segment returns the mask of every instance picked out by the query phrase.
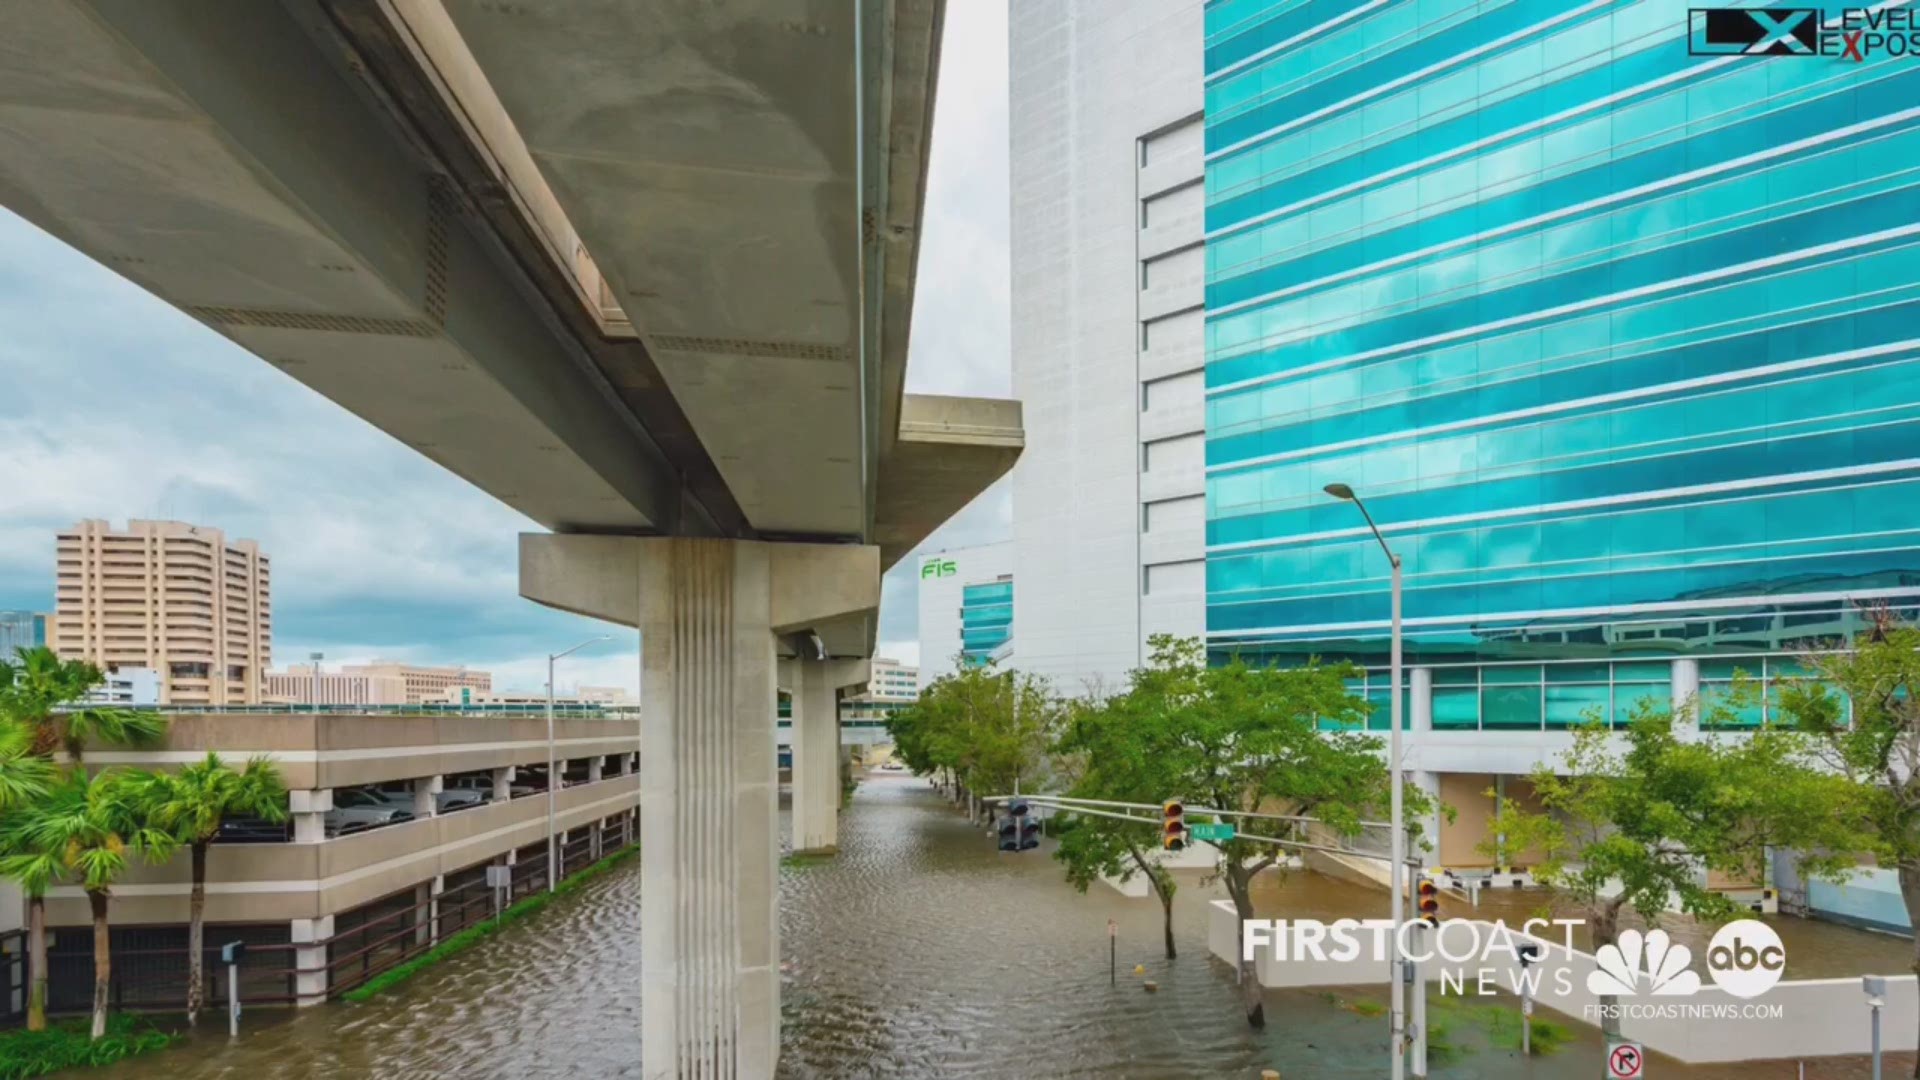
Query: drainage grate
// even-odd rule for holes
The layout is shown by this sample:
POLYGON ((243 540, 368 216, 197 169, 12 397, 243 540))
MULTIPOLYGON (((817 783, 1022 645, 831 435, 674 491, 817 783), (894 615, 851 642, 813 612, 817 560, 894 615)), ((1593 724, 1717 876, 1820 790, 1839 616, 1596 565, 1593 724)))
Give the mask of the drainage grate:
POLYGON ((826 361, 845 360, 850 356, 849 351, 842 347, 795 342, 777 342, 730 338, 717 338, 671 335, 660 335, 648 339, 654 348, 669 351, 710 353, 826 361))
POLYGON ((431 338, 438 334, 435 326, 416 320, 393 319, 196 305, 186 307, 188 313, 204 321, 220 325, 431 338))

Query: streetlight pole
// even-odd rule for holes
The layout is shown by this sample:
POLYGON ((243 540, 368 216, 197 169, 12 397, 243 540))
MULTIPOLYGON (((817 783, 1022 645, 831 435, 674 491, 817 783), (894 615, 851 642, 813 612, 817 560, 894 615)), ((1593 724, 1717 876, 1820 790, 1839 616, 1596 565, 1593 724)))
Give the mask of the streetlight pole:
POLYGON ((1390 874, 1392 941, 1390 953, 1390 1012, 1391 1080, 1403 1080, 1405 1073, 1405 960, 1399 947, 1404 917, 1405 863, 1405 837, 1402 766, 1403 683, 1402 624, 1402 565, 1400 557, 1390 548, 1358 495, 1347 484, 1331 483, 1323 488, 1329 495, 1355 504, 1391 565, 1390 723, 1389 744, 1390 798, 1390 874))
POLYGON ((320 675, 321 665, 324 655, 321 651, 310 652, 311 670, 311 704, 315 713, 320 712, 320 675))
POLYGON ((546 780, 547 794, 548 893, 556 892, 559 866, 559 855, 556 843, 556 821, 558 776, 556 766, 555 713, 555 667, 557 661, 591 644, 609 640, 609 635, 602 635, 582 642, 559 653, 549 654, 546 709, 547 747, 548 751, 546 780))

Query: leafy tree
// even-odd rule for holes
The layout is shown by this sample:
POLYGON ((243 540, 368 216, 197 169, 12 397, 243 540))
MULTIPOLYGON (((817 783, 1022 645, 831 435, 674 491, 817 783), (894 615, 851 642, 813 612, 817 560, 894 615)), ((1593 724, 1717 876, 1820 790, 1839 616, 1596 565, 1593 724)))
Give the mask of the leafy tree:
MULTIPOLYGON (((1152 751, 1156 734, 1131 722, 1131 717, 1111 701, 1078 702, 1069 709, 1069 722, 1056 748, 1075 777, 1066 794, 1073 798, 1154 804, 1166 798, 1177 778, 1167 774, 1152 751)), ((1171 873, 1155 860, 1161 844, 1159 822, 1145 818, 1135 823, 1092 814, 1072 815, 1071 826, 1060 833, 1054 856, 1064 864, 1067 880, 1084 894, 1094 881, 1108 876, 1125 882, 1142 875, 1162 906, 1165 957, 1177 958, 1172 915, 1176 883, 1171 873)))
POLYGON ((33 730, 8 719, 0 719, 0 875, 17 879, 29 901, 32 982, 28 997, 28 1029, 36 1031, 45 1030, 46 972, 44 893, 51 877, 51 863, 36 871, 31 863, 11 864, 15 856, 27 853, 25 838, 19 835, 19 826, 28 819, 23 810, 45 795, 55 781, 55 768, 45 759, 32 753, 33 730))
MULTIPOLYGON (((1193 808, 1240 812, 1278 811, 1316 819, 1337 836, 1357 834, 1363 818, 1388 802, 1391 787, 1380 740, 1357 731, 1370 711, 1364 699, 1347 692, 1346 680, 1356 673, 1350 666, 1312 663, 1296 668, 1252 667, 1237 657, 1223 666, 1208 666, 1200 641, 1158 635, 1150 639, 1151 663, 1133 673, 1128 691, 1110 702, 1118 729, 1131 730, 1129 759, 1165 788, 1159 798, 1182 797, 1193 808)), ((1219 871, 1242 923, 1254 915, 1250 885, 1258 874, 1276 866, 1284 850, 1264 842, 1239 837, 1212 845, 1220 852, 1219 871)), ((1240 981, 1247 1020, 1255 1028, 1265 1026, 1262 995, 1252 963, 1240 961, 1240 981)), ((1423 793, 1409 785, 1405 793, 1407 821, 1416 823, 1431 807, 1423 793)))
POLYGON ((188 993, 186 1007, 189 1024, 195 1024, 204 1000, 204 924, 208 850, 226 819, 253 818, 276 822, 284 821, 287 814, 287 791, 275 764, 263 757, 254 757, 237 771, 211 751, 204 760, 173 772, 142 773, 128 779, 140 812, 153 829, 164 831, 190 851, 192 880, 190 899, 188 993))
POLYGON ((1047 775, 1047 751, 1060 721, 1061 707, 1042 679, 1019 672, 961 662, 955 672, 935 680, 913 704, 897 711, 886 721, 898 755, 918 773, 944 773, 970 792, 982 790, 1010 791, 1023 782, 1031 788, 1047 775))
POLYGON ((165 731, 165 718, 154 712, 113 707, 80 705, 87 693, 106 681, 100 669, 86 661, 60 659, 50 648, 19 648, 13 661, 0 660, 0 715, 26 725, 33 731, 33 752, 49 759, 62 748, 76 761, 80 761, 88 741, 140 746, 157 740, 165 731))
MULTIPOLYGON (((1871 835, 1853 847, 1838 849, 1871 854, 1879 864, 1893 868, 1910 922, 1920 927, 1920 629, 1898 621, 1884 607, 1872 613, 1874 628, 1855 642, 1852 651, 1807 656, 1816 679, 1786 680, 1779 684, 1781 711, 1814 740, 1819 762, 1849 784, 1852 805, 1871 835)), ((1920 938, 1916 938, 1909 969, 1920 975, 1920 938)), ((1914 1077, 1920 1077, 1920 1059, 1916 1059, 1914 1077)))
MULTIPOLYGON (((108 910, 112 885, 127 868, 129 850, 140 851, 153 861, 164 861, 176 844, 171 834, 151 827, 143 818, 136 790, 142 785, 128 774, 109 771, 90 776, 74 769, 41 800, 26 806, 8 826, 8 854, 0 860, 0 871, 22 882, 41 910, 37 917, 35 952, 44 961, 44 891, 58 877, 70 878, 87 893, 93 920, 95 981, 91 1035, 95 1040, 105 1035, 111 970, 108 910)), ((34 995, 44 1001, 44 987, 37 987, 34 995)))
MULTIPOLYGON (((1682 911, 1710 921, 1733 918, 1740 909, 1722 893, 1707 887, 1703 870, 1758 879, 1769 845, 1804 850, 1803 872, 1827 877, 1845 872, 1847 858, 1823 853, 1849 850, 1859 834, 1842 782, 1804 764, 1804 743, 1791 732, 1770 725, 1741 735, 1692 737, 1677 728, 1670 713, 1643 699, 1624 731, 1612 731, 1597 717, 1574 732, 1572 745, 1556 763, 1542 763, 1530 774, 1538 809, 1507 802, 1498 807, 1480 850, 1495 856, 1496 836, 1504 834, 1505 849, 1540 851, 1532 876, 1582 912, 1597 948, 1617 942, 1622 913, 1630 907, 1652 926, 1676 903, 1682 911)), ((1719 699, 1706 712, 1707 727, 1729 726, 1748 689, 1740 697, 1719 699)), ((1603 1029, 1618 1035, 1619 1019, 1603 1012, 1603 1029)))

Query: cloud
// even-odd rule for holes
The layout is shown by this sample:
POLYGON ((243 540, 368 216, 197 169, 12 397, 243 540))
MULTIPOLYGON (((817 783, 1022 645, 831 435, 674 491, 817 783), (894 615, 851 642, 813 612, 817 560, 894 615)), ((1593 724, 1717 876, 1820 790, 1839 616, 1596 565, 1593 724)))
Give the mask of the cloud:
MULTIPOLYGON (((544 655, 601 632, 617 638, 567 659, 560 683, 638 687, 634 633, 541 607, 517 597, 516 535, 536 525, 146 292, 4 210, 0 212, 0 508, 0 608, 51 608, 54 533, 82 518, 177 518, 258 540, 274 562, 275 660, 283 665, 323 651, 329 663, 380 656, 493 669, 504 687, 536 690, 545 682, 544 655)), ((968 2, 948 7, 908 379, 913 392, 1005 396, 1009 391, 1006 5, 968 2)), ((1005 538, 1011 503, 1004 483, 983 496, 922 546, 937 549, 1005 538)), ((914 650, 917 593, 904 564, 886 580, 880 632, 886 653, 914 650)))

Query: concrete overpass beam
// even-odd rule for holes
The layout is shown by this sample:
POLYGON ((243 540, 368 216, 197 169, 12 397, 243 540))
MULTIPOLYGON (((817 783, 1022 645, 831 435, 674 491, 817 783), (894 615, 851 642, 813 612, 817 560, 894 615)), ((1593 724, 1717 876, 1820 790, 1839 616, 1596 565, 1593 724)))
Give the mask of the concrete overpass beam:
POLYGON ((777 787, 773 708, 778 637, 806 633, 813 624, 878 606, 878 548, 677 538, 527 535, 522 537, 521 592, 532 600, 639 627, 642 653, 641 767, 643 1076, 650 1078, 689 1076, 771 1078, 778 1057, 777 787))

